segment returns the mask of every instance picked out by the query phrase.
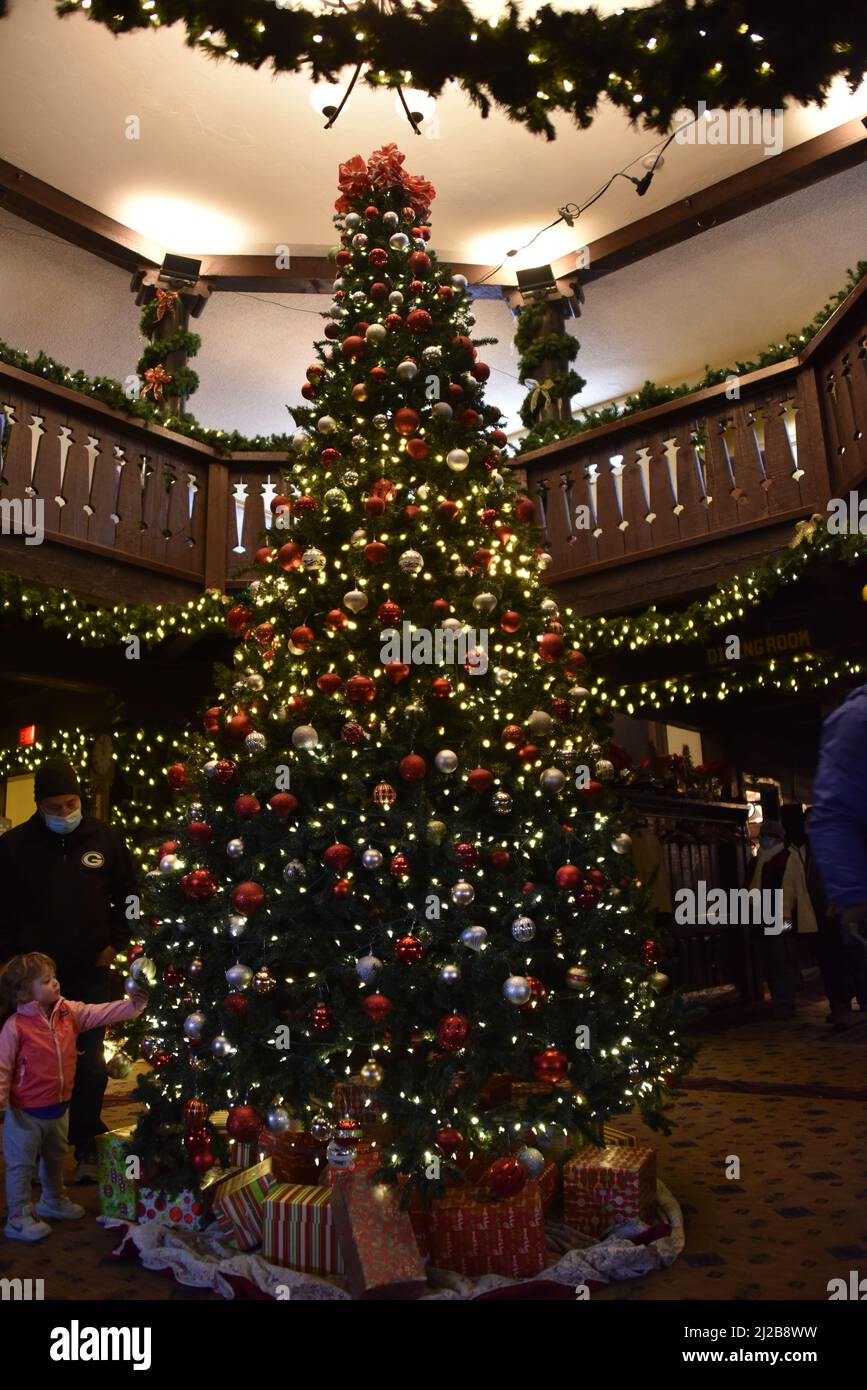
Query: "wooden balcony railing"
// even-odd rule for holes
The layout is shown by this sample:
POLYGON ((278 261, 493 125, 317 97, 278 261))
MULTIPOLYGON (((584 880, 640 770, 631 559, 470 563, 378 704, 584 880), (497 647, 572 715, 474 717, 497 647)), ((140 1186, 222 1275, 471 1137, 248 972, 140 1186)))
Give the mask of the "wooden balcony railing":
MULTIPOLYGON (((867 280, 851 294, 800 356, 739 379, 736 399, 727 399, 725 385, 693 394, 519 458, 531 494, 543 510, 555 584, 824 511, 829 497, 843 495, 867 478, 867 280)), ((0 563, 36 579, 45 574, 78 590, 146 600, 230 586, 251 562, 261 531, 271 525, 270 500, 279 489, 284 455, 255 453, 220 456, 203 444, 142 422, 28 372, 0 365, 0 414, 6 417, 0 473, 0 498, 41 500, 46 547, 25 547, 0 536, 0 563)))
MULTIPOLYGON (((691 394, 520 457, 530 496, 536 500, 554 563, 547 574, 552 583, 585 578, 601 570, 628 565, 826 510, 829 497, 845 496, 867 478, 867 281, 863 281, 800 355, 735 381, 691 394)), ((641 585, 641 568, 633 580, 641 585)))
MULTIPOLYGON (((12 367, 0 365, 0 412, 5 418, 4 446, 0 463, 0 498, 41 500, 45 540, 93 558, 122 563, 178 581, 192 589, 225 588, 251 561, 263 529, 271 525, 270 499, 279 492, 285 455, 278 453, 219 455, 209 447, 178 434, 140 422, 76 392, 12 367)), ((32 550, 34 578, 39 563, 32 550)), ((87 576, 79 565, 73 573, 87 576)), ((141 598, 148 597, 146 580, 141 598)))

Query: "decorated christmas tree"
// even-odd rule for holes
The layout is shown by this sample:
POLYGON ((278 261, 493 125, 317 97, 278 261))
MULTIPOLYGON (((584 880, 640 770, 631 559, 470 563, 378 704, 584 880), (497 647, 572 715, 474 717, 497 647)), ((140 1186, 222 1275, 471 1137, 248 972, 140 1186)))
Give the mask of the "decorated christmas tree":
POLYGON ((168 773, 178 799, 178 819, 149 877, 148 932, 136 972, 154 979, 144 1050, 154 1069, 138 1081, 144 1110, 136 1140, 153 1173, 181 1182, 211 1166, 220 1147, 205 1117, 229 1108, 228 1133, 252 1141, 263 1124, 276 1133, 303 1126, 338 1164, 347 1160, 345 1082, 366 1086, 385 1166, 435 1193, 459 1150, 490 1153, 500 1193, 514 1191, 539 1161, 535 1149, 559 1129, 599 1140, 606 1118, 638 1107, 651 1126, 664 1126, 667 1088, 685 1063, 674 1025, 677 1006, 655 964, 644 889, 634 882, 604 721, 593 713, 584 655, 569 642, 568 621, 541 579, 546 566, 535 504, 513 485, 498 408, 482 399, 489 370, 477 353, 467 282, 439 265, 429 246, 432 185, 404 171, 402 155, 392 145, 341 166, 334 298, 306 382, 284 488, 249 586, 227 614, 238 644, 217 703, 205 715, 206 746, 190 749, 168 773), (491 1077, 506 1073, 527 1083, 519 1109, 508 1097, 484 1108, 491 1077))

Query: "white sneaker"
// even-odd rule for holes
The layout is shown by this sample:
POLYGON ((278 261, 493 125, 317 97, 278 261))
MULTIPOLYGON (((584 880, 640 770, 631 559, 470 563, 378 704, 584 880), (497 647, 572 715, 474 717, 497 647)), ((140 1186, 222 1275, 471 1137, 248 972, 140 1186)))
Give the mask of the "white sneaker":
POLYGON ((46 1198, 43 1196, 37 1203, 35 1209, 36 1217, 48 1217, 61 1220, 73 1220, 83 1218, 86 1213, 85 1207, 72 1201, 65 1195, 61 1197, 46 1198))
POLYGON ((31 1210, 26 1210, 15 1217, 9 1217, 5 1226, 5 1235, 9 1238, 33 1243, 51 1234, 52 1228, 43 1221, 36 1219, 31 1210))
POLYGON ((95 1158, 88 1155, 78 1160, 72 1181, 76 1184, 94 1184, 98 1182, 98 1166, 95 1158))

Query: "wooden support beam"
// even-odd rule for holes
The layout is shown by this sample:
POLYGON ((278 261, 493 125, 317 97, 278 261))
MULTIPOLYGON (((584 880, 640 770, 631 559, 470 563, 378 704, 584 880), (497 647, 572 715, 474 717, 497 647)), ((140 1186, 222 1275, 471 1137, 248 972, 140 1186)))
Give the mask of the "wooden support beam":
MULTIPOLYGON (((867 159, 867 131, 861 119, 854 119, 779 153, 592 242, 587 249, 589 263, 580 270, 583 284, 591 281, 853 166, 867 159)), ((160 266, 164 249, 138 233, 11 164, 0 159, 0 204, 19 216, 111 262, 134 271, 160 266)), ((328 293, 336 270, 325 254, 291 257, 289 268, 278 268, 275 255, 202 255, 201 277, 213 291, 238 291, 252 293, 328 293)), ((490 275, 491 266, 451 262, 454 272, 466 276, 477 297, 498 297, 501 287, 514 287, 514 273, 508 263, 490 275)), ((555 278, 568 278, 576 272, 574 251, 552 263, 555 278)))

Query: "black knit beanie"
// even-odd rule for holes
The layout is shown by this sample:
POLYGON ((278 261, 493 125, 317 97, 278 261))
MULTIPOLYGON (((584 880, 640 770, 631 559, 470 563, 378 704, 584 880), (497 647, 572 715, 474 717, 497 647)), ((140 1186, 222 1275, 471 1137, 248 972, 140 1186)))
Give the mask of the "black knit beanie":
POLYGON ((81 787, 76 772, 69 763, 61 759, 52 759, 43 763, 34 774, 34 798, 37 804, 46 798, 67 795, 81 795, 81 787))

